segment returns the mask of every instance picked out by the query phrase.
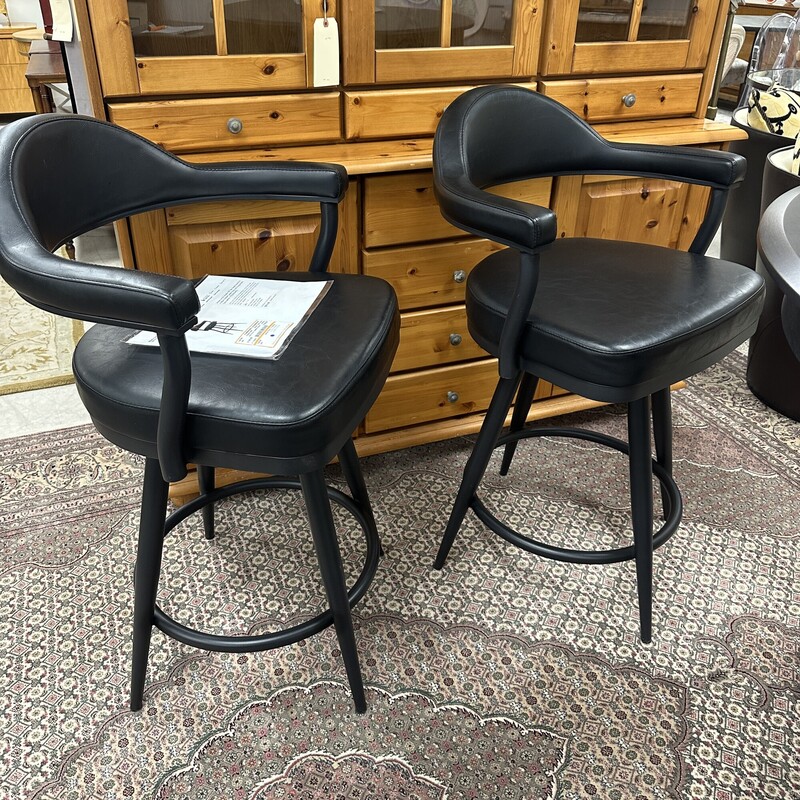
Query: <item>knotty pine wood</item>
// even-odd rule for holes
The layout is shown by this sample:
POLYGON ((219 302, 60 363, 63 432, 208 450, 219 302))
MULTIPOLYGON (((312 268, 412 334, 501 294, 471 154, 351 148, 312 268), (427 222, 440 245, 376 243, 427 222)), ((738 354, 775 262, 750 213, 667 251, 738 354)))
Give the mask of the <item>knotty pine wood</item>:
POLYGON ((155 142, 166 149, 176 153, 288 143, 336 141, 341 139, 341 111, 338 92, 322 92, 310 95, 274 95, 227 98, 208 98, 200 100, 168 100, 145 102, 111 103, 108 110, 110 120, 155 142), (240 133, 229 132, 228 121, 236 118, 243 124, 240 133))
POLYGON ((364 274, 376 276, 388 281, 396 291, 400 309, 405 310, 464 302, 465 280, 460 282, 455 279, 456 272, 464 272, 466 277, 473 267, 486 256, 501 249, 502 245, 486 240, 469 239, 459 241, 420 245, 385 248, 362 252, 362 269, 364 274))
POLYGON ((472 339, 467 328, 466 310, 463 305, 428 310, 404 313, 401 318, 400 343, 391 368, 392 373, 449 364, 470 359, 486 358, 488 354, 472 339), (455 345, 449 340, 453 334, 461 337, 459 344, 455 345))
POLYGON ((690 74, 609 78, 589 78, 573 80, 552 80, 540 81, 539 91, 561 103, 590 123, 687 116, 695 110, 702 81, 702 73, 690 74), (623 97, 633 93, 636 97, 634 105, 628 108, 623 102, 623 97))

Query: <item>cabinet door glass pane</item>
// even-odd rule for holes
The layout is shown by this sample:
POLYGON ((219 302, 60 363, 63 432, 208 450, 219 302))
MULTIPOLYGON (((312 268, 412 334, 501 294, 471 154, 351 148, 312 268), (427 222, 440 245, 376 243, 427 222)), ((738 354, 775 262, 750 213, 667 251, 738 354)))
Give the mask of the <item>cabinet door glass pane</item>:
POLYGON ((575 42, 594 42, 627 41, 632 15, 633 0, 581 0, 575 42))
POLYGON ((403 49, 441 46, 441 13, 440 0, 376 0, 375 24, 377 49, 403 49))
POLYGON ((451 46, 478 46, 507 45, 511 44, 511 29, 514 7, 514 0, 453 0, 453 15, 451 37, 451 46))
POLYGON ((290 53, 303 53, 303 31, 302 8, 300 0, 225 0, 224 4, 227 50, 229 54, 290 53))
POLYGON ((216 47, 211 0, 129 0, 128 6, 135 56, 140 57, 169 56, 212 55, 216 53, 216 47))
POLYGON ((695 4, 695 0, 645 0, 640 23, 638 36, 638 40, 655 40, 688 39, 690 31, 692 12, 692 8, 695 4))

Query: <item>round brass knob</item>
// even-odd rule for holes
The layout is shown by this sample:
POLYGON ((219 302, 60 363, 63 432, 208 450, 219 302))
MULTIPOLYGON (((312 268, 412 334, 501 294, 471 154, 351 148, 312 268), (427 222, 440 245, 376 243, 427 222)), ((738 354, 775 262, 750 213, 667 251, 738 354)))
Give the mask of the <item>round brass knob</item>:
POLYGON ((449 336, 449 341, 452 346, 459 346, 462 342, 462 336, 457 333, 451 333, 449 336))
POLYGON ((463 283, 466 278, 466 272, 463 270, 456 270, 453 274, 453 278, 456 283, 463 283))
POLYGON ((243 124, 241 120, 237 118, 230 118, 227 123, 227 128, 230 133, 235 135, 240 133, 243 129, 243 124))
POLYGON ((447 401, 450 403, 456 403, 459 399, 459 394, 453 390, 447 392, 447 401))
POLYGON ((636 102, 637 98, 635 93, 628 93, 622 97, 622 101, 623 105, 627 108, 633 107, 636 102))

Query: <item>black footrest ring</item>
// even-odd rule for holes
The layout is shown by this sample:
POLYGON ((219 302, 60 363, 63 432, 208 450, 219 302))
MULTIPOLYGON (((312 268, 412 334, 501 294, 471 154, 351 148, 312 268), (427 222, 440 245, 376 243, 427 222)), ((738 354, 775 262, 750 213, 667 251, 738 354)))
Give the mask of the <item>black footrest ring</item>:
MULTIPOLYGON (((283 630, 255 636, 226 636, 202 632, 183 625, 168 615, 156 604, 154 615, 154 625, 170 637, 196 648, 212 651, 241 653, 268 650, 294 643, 318 633, 333 623, 333 616, 330 609, 302 623, 283 630)), ((364 532, 367 546, 367 552, 364 566, 358 578, 348 592, 348 598, 351 608, 362 598, 376 573, 380 556, 380 543, 376 531, 359 505, 351 498, 333 487, 326 487, 329 498, 350 512, 356 519, 364 532)), ((274 488, 301 490, 300 480, 274 477, 241 481, 215 490, 199 497, 182 506, 167 517, 164 528, 165 535, 192 514, 211 503, 243 492, 274 488)))
MULTIPOLYGON (((634 546, 604 550, 578 550, 558 547, 529 538, 510 528, 489 511, 476 493, 470 501, 470 506, 483 523, 502 538, 525 550, 547 558, 573 563, 602 564, 621 562, 635 558, 634 546)), ((550 428, 525 429, 499 437, 496 448, 521 439, 545 436, 582 439, 615 449, 627 455, 629 451, 629 445, 620 439, 584 429, 560 427, 550 428)), ((669 507, 666 520, 659 530, 653 533, 653 549, 660 547, 675 533, 681 520, 683 507, 681 494, 672 476, 654 460, 652 470, 669 497, 669 507)))

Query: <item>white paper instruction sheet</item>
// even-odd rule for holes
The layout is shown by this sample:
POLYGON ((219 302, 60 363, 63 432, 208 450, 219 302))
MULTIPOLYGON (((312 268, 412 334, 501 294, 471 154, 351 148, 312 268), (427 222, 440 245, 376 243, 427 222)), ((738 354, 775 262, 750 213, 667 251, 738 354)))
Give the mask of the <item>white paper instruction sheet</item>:
MULTIPOLYGON (((329 289, 332 281, 265 280, 226 276, 205 276, 196 288, 200 303, 197 325, 185 334, 189 351, 235 355, 274 359, 281 354, 307 318, 329 289)), ((127 340, 130 345, 158 346, 157 335, 141 330, 127 340)))

